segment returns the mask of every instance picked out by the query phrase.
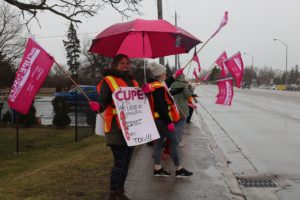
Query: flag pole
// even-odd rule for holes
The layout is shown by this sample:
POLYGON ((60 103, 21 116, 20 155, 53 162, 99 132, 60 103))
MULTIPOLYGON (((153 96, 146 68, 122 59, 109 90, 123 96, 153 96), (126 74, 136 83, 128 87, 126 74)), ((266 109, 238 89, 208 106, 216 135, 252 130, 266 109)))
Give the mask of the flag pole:
MULTIPOLYGON (((228 16, 227 17, 228 12, 226 11, 222 19, 221 24, 220 24, 218 29, 214 32, 212 36, 210 36, 210 37, 200 48, 195 54, 197 55, 206 45, 222 28, 223 27, 227 24, 228 16)), ((193 58, 185 65, 184 69, 190 62, 191 62, 193 58)))
POLYGON ((88 101, 92 101, 90 99, 80 86, 76 83, 74 79, 72 79, 72 77, 67 73, 63 67, 54 60, 55 64, 62 70, 66 77, 70 79, 74 85, 77 85, 75 86, 79 88, 79 89, 83 94, 88 101))
MULTIPOLYGON (((61 69, 67 78, 69 78, 76 87, 79 88, 79 89, 87 100, 90 101, 91 101, 90 99, 80 86, 76 83, 74 79, 72 79, 72 78, 60 64, 55 61, 57 60, 54 60, 55 64, 61 69)), ((105 122, 106 120, 104 118, 101 114, 99 110, 97 110, 98 113, 105 122)))
MULTIPOLYGON (((204 47, 211 39, 210 37, 201 47, 200 49, 196 51, 196 54, 198 54, 204 47)), ((190 64, 193 59, 192 57, 189 61, 183 68, 185 68, 190 64)))

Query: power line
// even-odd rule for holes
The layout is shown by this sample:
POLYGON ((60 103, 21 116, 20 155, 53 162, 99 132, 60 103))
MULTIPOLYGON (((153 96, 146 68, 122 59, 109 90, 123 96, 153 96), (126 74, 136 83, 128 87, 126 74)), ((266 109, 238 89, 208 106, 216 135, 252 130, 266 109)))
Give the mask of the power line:
MULTIPOLYGON (((44 39, 47 38, 45 39, 50 38, 60 38, 68 36, 66 34, 64 35, 59 35, 45 36, 35 36, 35 38, 40 38, 44 39)), ((90 34, 95 34, 98 32, 93 32, 89 33, 80 33, 76 35, 82 36, 90 34)))

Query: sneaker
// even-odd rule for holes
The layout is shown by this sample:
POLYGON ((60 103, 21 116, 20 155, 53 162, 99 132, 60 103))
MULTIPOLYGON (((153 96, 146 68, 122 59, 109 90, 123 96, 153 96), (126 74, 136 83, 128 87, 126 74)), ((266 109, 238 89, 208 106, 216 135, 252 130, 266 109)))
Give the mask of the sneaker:
POLYGON ((170 177, 171 175, 172 174, 166 171, 164 170, 166 169, 162 168, 158 170, 155 170, 154 168, 153 176, 159 176, 170 177))
POLYGON ((187 177, 188 178, 192 176, 193 174, 194 173, 190 172, 183 168, 179 169, 181 170, 176 170, 176 175, 175 176, 179 178, 182 177, 187 177))

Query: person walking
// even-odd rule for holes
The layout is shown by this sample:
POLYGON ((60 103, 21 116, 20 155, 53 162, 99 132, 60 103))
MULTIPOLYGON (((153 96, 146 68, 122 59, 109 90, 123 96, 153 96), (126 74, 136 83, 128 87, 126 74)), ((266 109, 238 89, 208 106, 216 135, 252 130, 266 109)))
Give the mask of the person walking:
POLYGON ((110 181, 110 193, 109 200, 129 200, 129 198, 125 195, 124 186, 128 172, 129 166, 134 148, 127 145, 122 133, 116 110, 115 105, 112 98, 112 93, 120 87, 139 87, 138 83, 134 80, 133 76, 129 73, 130 65, 128 56, 121 54, 115 56, 112 62, 111 67, 103 73, 104 77, 97 86, 97 90, 99 94, 99 102, 89 101, 90 107, 93 111, 97 111, 104 112, 104 128, 106 144, 110 147, 113 155, 114 162, 111 170, 110 181))
MULTIPOLYGON (((163 145, 166 137, 170 142, 170 147, 171 157, 176 168, 175 173, 175 177, 190 177, 194 174, 182 167, 177 150, 178 142, 177 137, 175 131, 175 123, 180 119, 178 111, 170 94, 164 82, 166 79, 166 67, 160 64, 155 63, 151 63, 150 68, 153 78, 148 79, 148 84, 150 85, 151 91, 148 95, 151 109, 156 125, 160 135, 160 138, 154 142, 154 165, 153 176, 172 176, 169 172, 161 166, 161 159, 160 161, 163 145)), ((182 68, 177 74, 182 74, 182 68)))

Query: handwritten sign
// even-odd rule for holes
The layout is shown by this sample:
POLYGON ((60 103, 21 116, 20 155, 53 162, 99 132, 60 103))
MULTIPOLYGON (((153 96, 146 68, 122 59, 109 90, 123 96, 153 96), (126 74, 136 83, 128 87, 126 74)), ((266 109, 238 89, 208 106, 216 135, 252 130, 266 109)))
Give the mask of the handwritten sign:
POLYGON ((153 118, 148 100, 144 94, 141 89, 134 87, 121 87, 113 93, 113 99, 115 104, 123 135, 128 146, 134 146, 146 143, 157 139, 160 137, 153 118))

